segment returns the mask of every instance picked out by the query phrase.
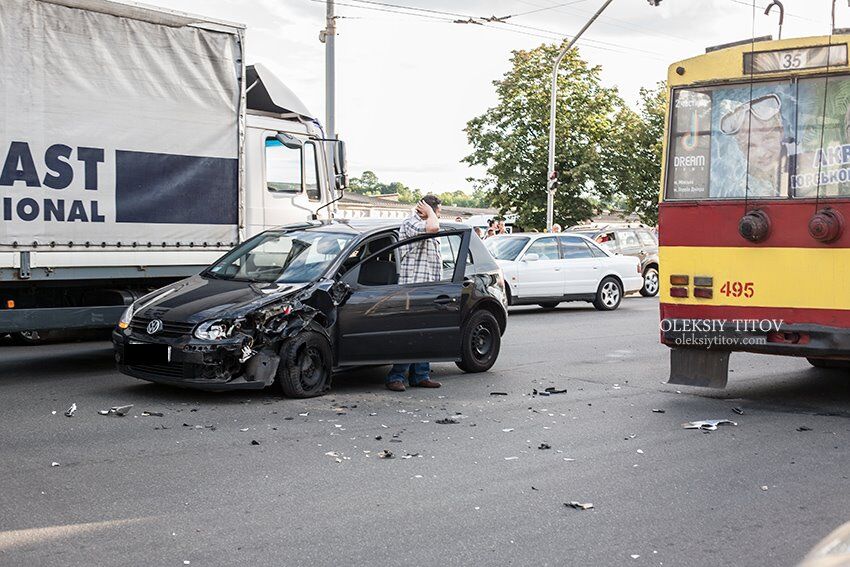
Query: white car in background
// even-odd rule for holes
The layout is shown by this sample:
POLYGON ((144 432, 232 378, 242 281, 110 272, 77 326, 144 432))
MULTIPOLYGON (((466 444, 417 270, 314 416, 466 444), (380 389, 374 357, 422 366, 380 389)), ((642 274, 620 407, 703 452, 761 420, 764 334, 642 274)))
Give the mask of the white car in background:
POLYGON ((629 256, 615 255, 603 249, 587 237, 578 234, 516 233, 488 238, 484 242, 503 270, 510 305, 538 304, 545 309, 553 309, 562 301, 589 301, 599 310, 616 310, 625 294, 639 291, 644 286, 638 258, 629 256))

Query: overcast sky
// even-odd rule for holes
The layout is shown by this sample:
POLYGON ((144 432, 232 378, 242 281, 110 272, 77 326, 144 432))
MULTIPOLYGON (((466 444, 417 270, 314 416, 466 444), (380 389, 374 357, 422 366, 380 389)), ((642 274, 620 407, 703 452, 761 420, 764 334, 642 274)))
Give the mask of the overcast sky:
MULTIPOLYGON (((337 0, 337 130, 347 143, 352 174, 373 169, 382 181, 398 181, 428 191, 471 190, 466 178, 482 173, 459 162, 469 151, 463 129, 467 121, 496 103, 492 82, 506 72, 511 50, 527 49, 577 31, 604 0, 368 0, 337 0), (548 9, 510 18, 512 25, 492 23, 487 26, 454 24, 451 20, 460 18, 438 12, 484 17, 517 14, 542 8, 548 9), (385 4, 432 10, 409 12, 385 4)), ((635 103, 639 88, 664 80, 669 63, 705 52, 703 48, 752 36, 752 10, 747 0, 663 0, 660 8, 651 8, 645 0, 615 0, 579 43, 584 57, 603 67, 603 81, 610 86, 616 86, 627 101, 635 103)), ((324 24, 325 0, 144 0, 149 4, 247 24, 247 62, 262 62, 278 74, 324 122, 324 45, 317 39, 324 24)), ((829 34, 830 0, 784 0, 786 11, 783 37, 829 34)), ((757 0, 755 35, 776 34, 778 17, 762 15, 768 0, 757 0)), ((838 5, 837 27, 850 26, 850 10, 842 0, 838 5)))

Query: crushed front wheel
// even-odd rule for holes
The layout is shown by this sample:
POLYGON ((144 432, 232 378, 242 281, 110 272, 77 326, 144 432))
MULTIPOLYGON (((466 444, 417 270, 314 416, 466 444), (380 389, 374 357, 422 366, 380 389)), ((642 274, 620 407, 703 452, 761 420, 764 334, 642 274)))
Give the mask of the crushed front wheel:
POLYGON ((324 394, 331 388, 332 364, 332 352, 331 347, 326 337, 314 331, 304 331, 284 342, 281 348, 281 360, 277 376, 277 383, 285 396, 295 398, 306 398, 319 396, 324 394))

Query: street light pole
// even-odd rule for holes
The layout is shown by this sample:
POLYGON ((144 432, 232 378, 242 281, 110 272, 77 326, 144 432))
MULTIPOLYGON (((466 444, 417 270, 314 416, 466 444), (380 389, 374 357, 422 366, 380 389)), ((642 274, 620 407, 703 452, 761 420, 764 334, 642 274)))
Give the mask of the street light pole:
POLYGON ((591 18, 571 40, 565 48, 560 52, 553 65, 551 92, 549 136, 548 158, 547 193, 547 202, 546 225, 547 232, 551 232, 554 218, 554 195, 557 184, 557 174, 555 170, 555 151, 557 96, 557 85, 558 71, 562 60, 580 37, 611 3, 614 0, 606 0, 591 18))
POLYGON ((325 43, 326 51, 326 118, 327 136, 334 139, 337 135, 335 121, 335 41, 336 29, 334 9, 334 0, 326 0, 327 11, 326 14, 326 28, 323 32, 322 36, 325 43))
MULTIPOLYGON (((603 4, 560 53, 554 62, 552 75, 548 156, 547 193, 547 208, 546 225, 547 231, 551 232, 553 223, 554 211, 554 195, 557 185, 557 174, 555 170, 555 147, 556 125, 557 80, 559 67, 562 60, 580 37, 611 3, 614 0, 606 0, 603 4)), ((647 0, 650 6, 659 6, 662 0, 647 0)))

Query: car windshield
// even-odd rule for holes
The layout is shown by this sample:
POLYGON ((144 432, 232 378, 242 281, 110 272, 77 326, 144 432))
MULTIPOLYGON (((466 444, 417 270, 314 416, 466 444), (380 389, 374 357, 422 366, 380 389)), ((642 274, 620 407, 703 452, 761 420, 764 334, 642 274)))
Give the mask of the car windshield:
POLYGON ((511 261, 516 259, 516 258, 529 240, 528 237, 499 236, 486 239, 484 242, 494 258, 501 260, 507 260, 511 261))
POLYGON ((345 234, 319 231, 281 231, 267 232, 242 244, 203 272, 204 276, 220 279, 255 282, 304 283, 312 281, 321 275, 345 247, 353 236, 345 234))

